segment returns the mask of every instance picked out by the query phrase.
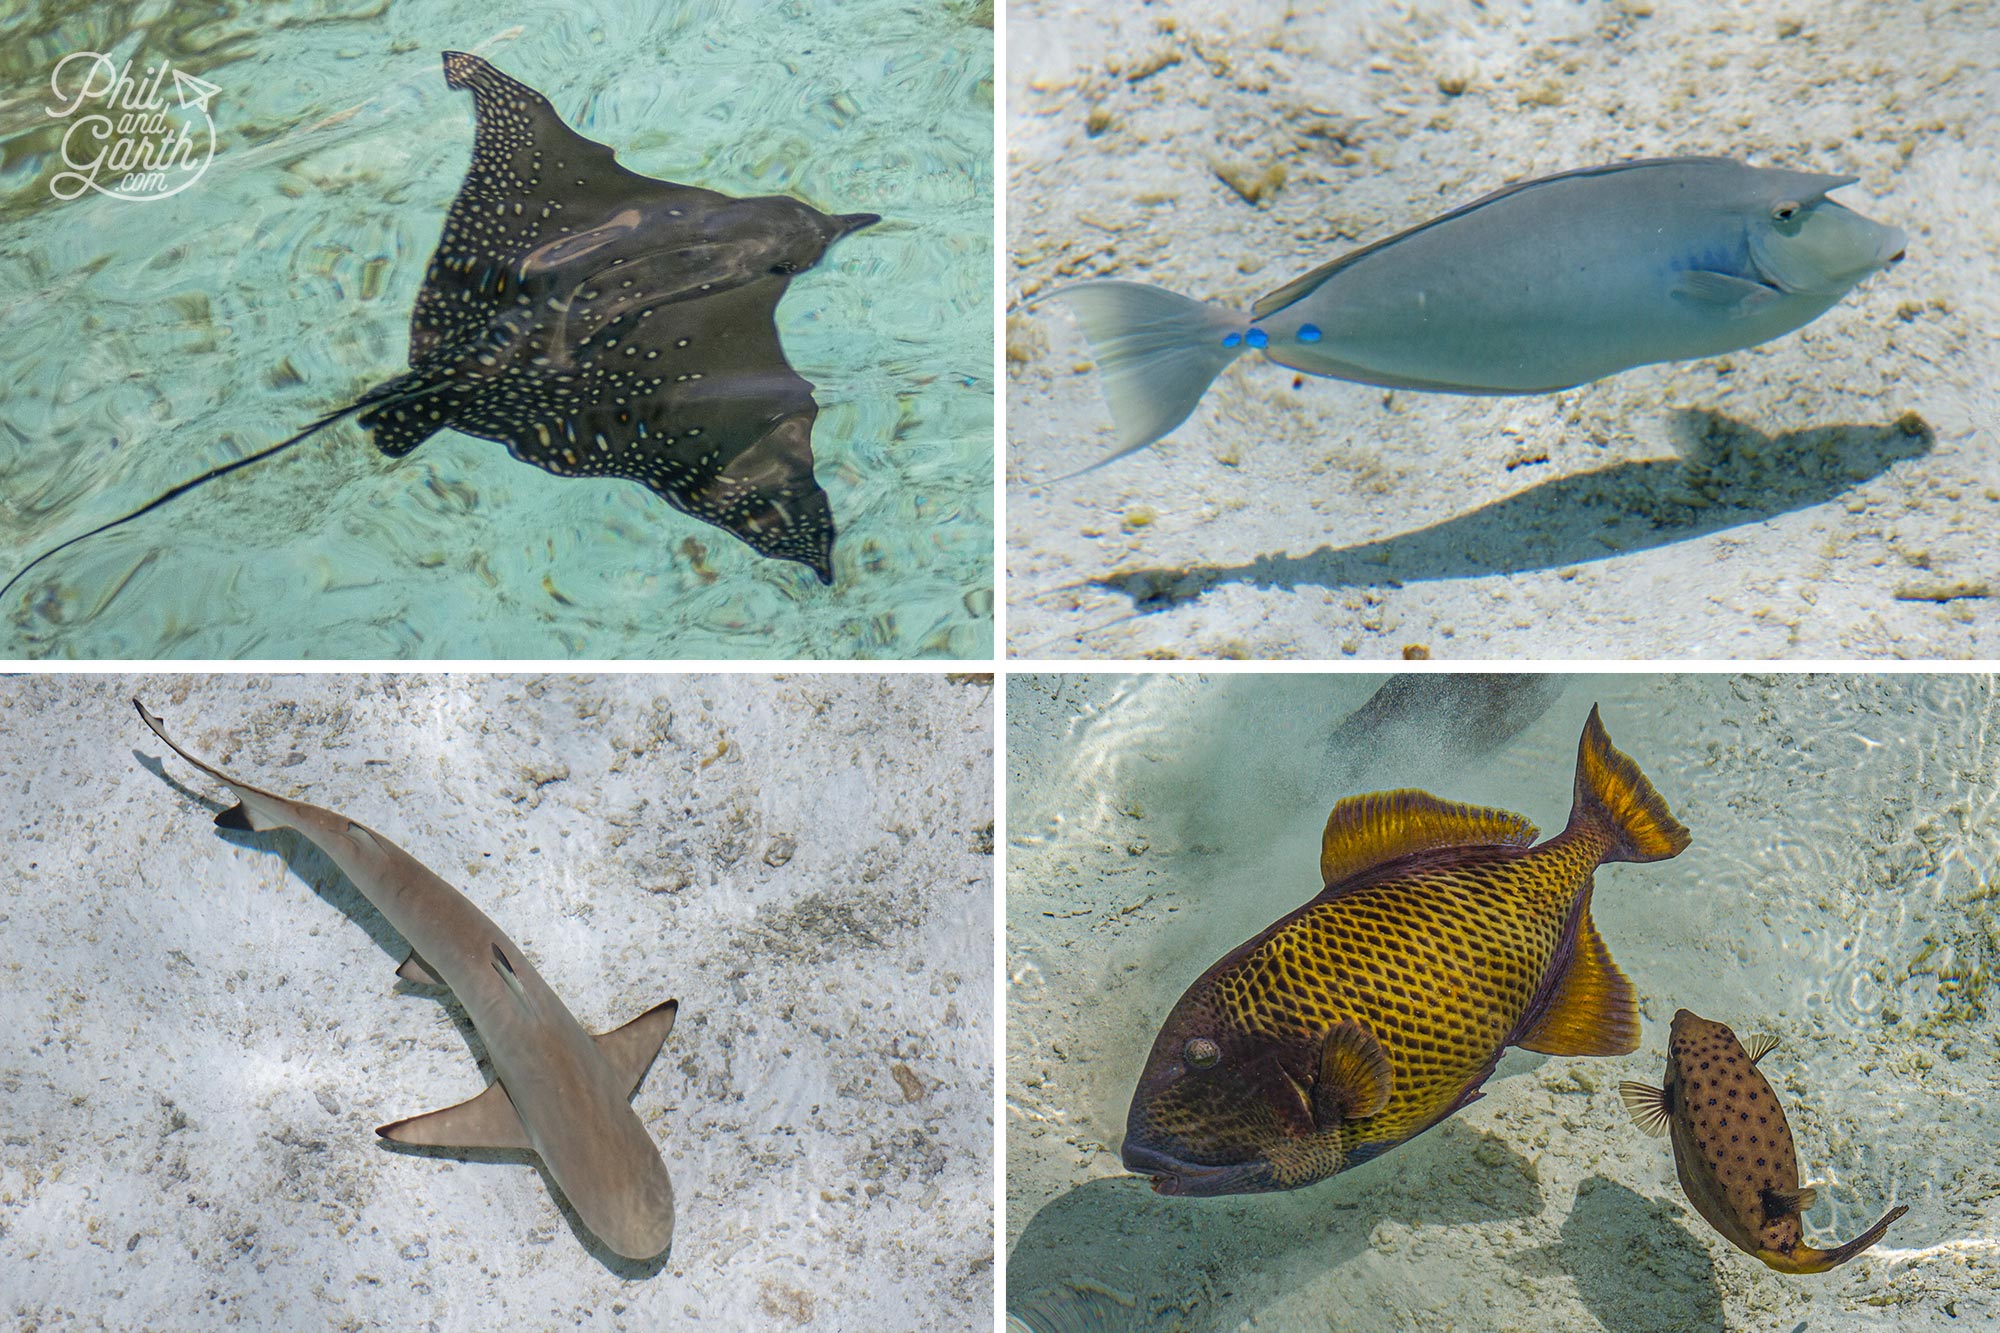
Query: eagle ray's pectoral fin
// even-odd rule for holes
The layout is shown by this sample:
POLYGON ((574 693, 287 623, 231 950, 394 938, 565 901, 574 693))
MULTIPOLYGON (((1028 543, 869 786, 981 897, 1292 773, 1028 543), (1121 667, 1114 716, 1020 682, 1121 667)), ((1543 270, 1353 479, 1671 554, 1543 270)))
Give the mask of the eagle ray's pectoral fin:
POLYGON ((595 1039, 601 1052, 627 1087, 628 1096, 636 1090, 674 1025, 678 1003, 677 999, 671 999, 652 1008, 619 1028, 597 1035, 595 1039))
POLYGON ((382 1137, 401 1144, 453 1148, 534 1149, 526 1131, 502 1084, 496 1080, 477 1096, 453 1106, 401 1120, 378 1128, 376 1132, 382 1137))

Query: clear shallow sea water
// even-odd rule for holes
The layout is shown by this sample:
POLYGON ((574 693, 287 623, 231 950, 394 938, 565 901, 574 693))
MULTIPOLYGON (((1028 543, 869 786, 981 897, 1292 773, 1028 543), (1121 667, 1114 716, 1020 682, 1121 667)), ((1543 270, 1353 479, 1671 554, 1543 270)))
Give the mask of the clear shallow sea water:
POLYGON ((1380 1329, 1670 1330, 1984 1327, 2000 1319, 2000 1049, 1992 984, 2000 959, 2000 711, 1992 678, 1975 676, 1582 676, 1519 700, 1517 715, 1481 725, 1419 693, 1367 737, 1326 744, 1382 677, 1017 676, 1009 695, 1007 1306, 1022 1330, 1380 1329), (1179 994, 1216 958, 1313 895, 1320 824, 1336 795, 1406 786, 1526 814, 1549 836, 1566 822, 1578 731, 1592 703, 1694 836, 1675 860, 1600 869, 1593 911, 1613 956, 1640 991, 1644 1018, 1639 1052, 1605 1060, 1506 1054, 1480 1102, 1376 1161, 1299 1192, 1206 1200, 1157 1197, 1116 1160, 1132 1086, 1159 1024, 1179 994), (1895 1203, 1911 1209, 1874 1251, 1824 1276, 1782 1277, 1725 1244, 1684 1202, 1667 1144, 1632 1127, 1616 1095, 1620 1079, 1660 1079, 1669 1020, 1679 1006, 1783 1043, 1763 1066, 1787 1105, 1805 1179, 1822 1187, 1805 1229, 1823 1247, 1857 1234, 1895 1203))
POLYGON ((221 463, 274 443, 405 367, 410 307, 471 153, 471 98, 445 86, 438 51, 468 49, 545 94, 571 127, 614 148, 629 169, 740 195, 790 193, 827 211, 883 214, 793 283, 777 314, 790 361, 817 389, 816 468, 841 528, 833 590, 799 566, 764 559, 629 482, 562 479, 512 459, 502 446, 444 431, 402 461, 384 458, 351 422, 61 553, 14 588, 0 611, 0 654, 59 657, 885 657, 989 655, 991 638, 992 12, 973 3, 530 3, 506 8, 440 3, 55 6, 0 8, 0 67, 18 93, 0 118, 0 556, 6 570, 221 463), (50 197, 59 141, 44 110, 54 62, 83 49, 146 63, 163 57, 216 85, 217 156, 197 184, 161 201, 50 197))

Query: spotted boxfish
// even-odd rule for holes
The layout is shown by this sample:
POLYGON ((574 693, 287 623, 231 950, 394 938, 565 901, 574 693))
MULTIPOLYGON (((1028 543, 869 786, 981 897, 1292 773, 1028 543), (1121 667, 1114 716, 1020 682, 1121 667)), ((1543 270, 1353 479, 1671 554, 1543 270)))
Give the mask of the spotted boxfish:
POLYGON ((1323 891, 1207 969, 1174 1006, 1156 1039, 1131 1104, 1122 1161, 1164 1194, 1209 1195, 1299 1188, 1372 1159, 1472 1103, 1507 1045, 1558 1055, 1618 1055, 1636 1050, 1639 1030, 1635 991, 1613 961, 1590 915, 1594 869, 1607 861, 1650 862, 1674 857, 1690 838, 1633 761, 1613 747, 1593 707, 1580 740, 1570 821, 1560 834, 1536 846, 1536 829, 1521 815, 1457 804, 1412 790, 1350 797, 1333 806, 1319 858, 1323 891))
POLYGON ((1516 183, 1320 266, 1263 297, 1248 314, 1135 282, 1108 280, 1072 284, 1050 295, 1073 308, 1093 348, 1121 446, 1113 459, 1157 441, 1183 423, 1218 374, 1246 350, 1305 373, 1394 388, 1470 394, 1538 394, 1568 388, 1641 365, 1713 356, 1769 341, 1813 321, 1868 275, 1904 257, 1906 237, 1825 197, 1858 177, 1752 167, 1724 158, 1685 157, 1617 163, 1516 183))
POLYGON ((1639 1125, 1655 1136, 1670 1128, 1678 1179, 1693 1206, 1727 1241, 1782 1273, 1817 1273, 1836 1267, 1876 1244, 1908 1208, 1896 1206, 1859 1237, 1828 1251, 1803 1244, 1802 1214, 1817 1200, 1815 1188, 1800 1188, 1794 1142, 1783 1108, 1757 1064, 1778 1045, 1775 1039, 1762 1039, 1747 1051, 1730 1028, 1680 1008, 1672 1020, 1664 1086, 1622 1082, 1621 1095, 1639 1125))
POLYGON ((874 214, 827 215, 788 197, 734 198, 704 188, 640 176, 616 163, 612 150, 569 129, 544 96, 472 54, 444 52, 445 82, 472 95, 476 122, 471 165, 449 212, 411 316, 409 371, 387 380, 288 439, 179 484, 144 506, 45 551, 9 579, 0 596, 51 554, 143 515, 202 484, 279 453, 353 413, 383 454, 401 459, 442 428, 501 443, 518 459, 560 476, 621 478, 643 484, 674 507, 733 534, 762 555, 798 562, 831 585, 835 523, 814 471, 811 434, 817 411, 811 385, 788 364, 775 327, 775 309, 792 277, 814 266, 833 242, 880 219, 874 214))

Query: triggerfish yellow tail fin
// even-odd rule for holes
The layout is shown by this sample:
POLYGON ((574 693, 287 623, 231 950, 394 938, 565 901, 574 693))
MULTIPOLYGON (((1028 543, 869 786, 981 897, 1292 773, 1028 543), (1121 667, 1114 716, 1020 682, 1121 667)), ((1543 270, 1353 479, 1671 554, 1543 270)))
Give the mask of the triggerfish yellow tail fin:
MULTIPOLYGON (((1602 1056, 1629 1054, 1639 1046, 1639 1014, 1635 990, 1614 962, 1591 916, 1591 889, 1586 886, 1577 905, 1574 929, 1567 952, 1546 1001, 1533 1010, 1515 1045, 1545 1054, 1602 1056)), ((1574 803, 1565 837, 1586 837, 1597 847, 1597 860, 1646 862, 1672 858, 1689 844, 1689 834, 1631 759, 1614 748, 1593 706, 1579 743, 1574 803)))
POLYGON ((1650 862, 1672 858, 1689 845, 1690 834, 1672 815, 1666 803, 1629 757, 1614 748, 1603 726, 1597 707, 1593 706, 1579 743, 1574 802, 1567 832, 1591 828, 1609 838, 1609 846, 1600 854, 1600 861, 1650 862))
POLYGON ((1824 1272, 1847 1262, 1880 1241, 1890 1226, 1909 1210, 1904 1206, 1897 1206, 1888 1212, 1863 1234, 1848 1242, 1833 1249, 1825 1250, 1799 1245, 1788 1254, 1768 1249, 1758 1249, 1755 1256, 1776 1271, 1795 1274, 1804 1274, 1824 1272))

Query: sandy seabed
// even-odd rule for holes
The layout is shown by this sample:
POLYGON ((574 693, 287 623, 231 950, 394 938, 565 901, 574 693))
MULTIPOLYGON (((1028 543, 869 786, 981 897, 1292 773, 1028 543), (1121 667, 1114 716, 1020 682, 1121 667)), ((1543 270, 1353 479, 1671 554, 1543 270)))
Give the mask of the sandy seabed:
POLYGON ((1415 698, 1359 746, 1346 720, 1380 682, 1370 677, 1015 676, 1008 697, 1006 1304, 1022 1333, 1191 1333, 1248 1329, 1512 1333, 1700 1333, 1993 1328, 2000 1316, 2000 1051, 1992 988, 2000 957, 2000 701, 1988 676, 1575 677, 1510 724, 1469 726, 1445 704, 1415 698), (1160 1197, 1118 1163, 1127 1106, 1156 1030, 1178 996, 1210 963, 1314 894, 1320 829, 1333 795, 1406 786, 1526 814, 1550 837, 1567 818, 1577 736, 1591 704, 1692 832, 1692 846, 1671 861, 1599 869, 1592 915, 1643 1002, 1637 1053, 1593 1060, 1508 1051, 1477 1103, 1376 1160, 1301 1191, 1201 1199, 1160 1197), (1804 1178, 1821 1186, 1805 1232, 1822 1247, 1858 1234, 1893 1204, 1911 1209, 1877 1248, 1829 1274, 1784 1277, 1726 1244, 1681 1195, 1669 1146, 1631 1125, 1616 1084, 1662 1078, 1668 1023, 1678 1006, 1782 1043, 1762 1065, 1786 1105, 1804 1178))
POLYGON ((1008 7, 1008 650, 1013 657, 1394 657, 1413 647, 1436 657, 1978 657, 2000 652, 2000 409, 1991 328, 2000 322, 2000 47, 1991 3, 1630 0, 1608 4, 1183 3, 1095 7, 1022 0, 1008 7), (1154 448, 1077 478, 1057 480, 1116 448, 1085 341, 1061 304, 1032 304, 1069 281, 1118 276, 1241 307, 1323 262, 1515 181, 1620 159, 1704 154, 1860 177, 1835 197, 1910 234, 1908 256, 1799 333, 1726 357, 1643 369, 1542 398, 1475 398, 1390 391, 1308 377, 1251 357, 1227 370, 1188 422, 1154 448))
POLYGON ((0 1312, 18 1329, 988 1329, 992 1320, 992 701, 990 687, 918 676, 403 676, 37 676, 0 680, 0 774, 12 825, 0 882, 0 1274, 0 1312), (486 910, 593 1032, 678 996, 679 1021, 632 1103, 662 1150, 677 1191, 678 1229, 665 1262, 623 1262, 591 1238, 522 1153, 478 1161, 384 1146, 374 1127, 471 1097, 486 1079, 461 1010, 394 977, 405 946, 333 865, 294 834, 220 834, 209 822, 228 794, 165 750, 133 713, 137 694, 180 742, 236 776, 350 815, 391 837, 486 910))

